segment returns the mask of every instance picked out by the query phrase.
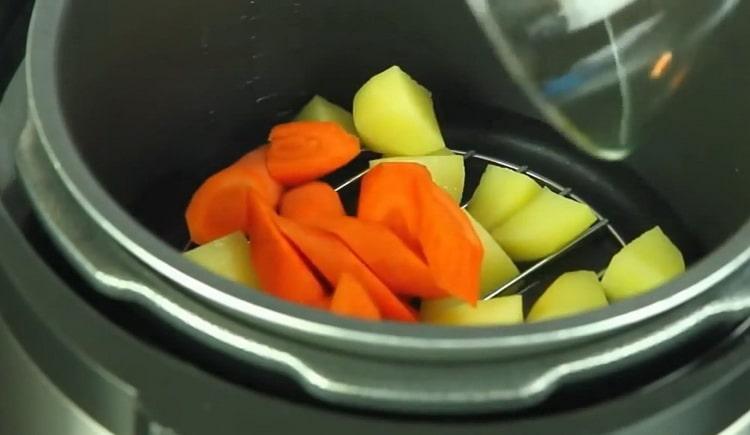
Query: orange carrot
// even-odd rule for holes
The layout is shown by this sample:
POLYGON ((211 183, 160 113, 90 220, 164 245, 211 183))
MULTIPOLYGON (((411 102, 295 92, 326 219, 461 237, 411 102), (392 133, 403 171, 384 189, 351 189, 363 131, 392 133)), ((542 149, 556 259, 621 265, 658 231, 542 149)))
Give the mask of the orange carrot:
POLYGON ((421 254, 418 238, 418 229, 420 217, 417 206, 417 186, 431 181, 431 176, 424 166, 412 163, 382 163, 369 170, 362 180, 361 184, 357 215, 361 220, 382 224, 393 232, 411 248, 416 252, 421 254))
POLYGON ((416 254, 399 238, 391 231, 382 225, 363 221, 349 216, 334 216, 311 219, 309 223, 339 237, 374 273, 387 286, 396 294, 401 295, 429 298, 445 297, 450 295, 437 285, 430 269, 422 259, 416 254))
POLYGON ((419 208, 421 215, 419 230, 419 242, 430 269, 438 284, 452 295, 474 305, 479 298, 479 282, 481 266, 484 251, 481 243, 466 215, 445 191, 430 181, 419 186, 419 208))
POLYGON ((327 306, 327 298, 324 288, 299 254, 279 230, 275 221, 276 214, 268 205, 255 194, 249 194, 247 231, 251 241, 251 259, 262 289, 278 297, 286 300, 320 308, 327 306))
POLYGON ((360 150, 358 138, 346 132, 339 124, 332 122, 310 121, 297 121, 275 126, 271 131, 269 136, 270 146, 267 158, 267 164, 269 172, 276 180, 285 185, 296 185, 315 180, 334 171, 348 163, 356 157, 360 150))
POLYGON ((336 314, 368 320, 380 320, 381 316, 377 307, 361 283, 351 273, 342 273, 336 286, 335 291, 330 306, 330 311, 336 314))
POLYGON ((249 192, 254 192, 270 206, 275 207, 282 192, 282 186, 270 176, 266 167, 267 146, 263 146, 247 154, 230 166, 218 172, 206 180, 194 194, 186 211, 186 219, 191 240, 198 244, 204 244, 231 233, 246 228, 247 198, 249 192))
POLYGON ((478 299, 480 270, 483 250, 478 238, 466 216, 444 191, 434 183, 424 166, 413 163, 383 163, 373 168, 363 177, 358 210, 358 216, 364 220, 381 223, 391 230, 424 258, 438 287, 451 294, 472 304, 478 299))
POLYGON ((282 197, 280 204, 280 214, 291 219, 303 221, 316 218, 322 217, 345 216, 345 211, 343 205, 337 192, 329 185, 323 182, 318 181, 314 181, 289 190, 282 197))
POLYGON ((338 238, 320 229, 282 217, 278 217, 277 222, 281 231, 308 259, 332 285, 338 283, 344 273, 349 273, 362 284, 378 308, 383 317, 388 319, 412 322, 416 321, 416 314, 406 305, 394 295, 392 291, 365 266, 338 238))

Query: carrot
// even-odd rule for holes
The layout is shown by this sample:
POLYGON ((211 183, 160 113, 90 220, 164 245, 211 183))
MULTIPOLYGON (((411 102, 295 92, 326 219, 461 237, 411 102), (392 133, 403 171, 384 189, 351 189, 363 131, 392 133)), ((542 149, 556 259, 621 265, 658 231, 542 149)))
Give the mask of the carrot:
POLYGON ((275 126, 271 131, 269 136, 270 146, 267 158, 267 164, 269 172, 276 180, 285 185, 296 185, 315 180, 334 171, 348 163, 356 157, 360 150, 358 138, 346 132, 339 124, 332 122, 310 121, 297 121, 275 126))
POLYGON ((320 308, 327 306, 327 295, 322 285, 297 251, 282 234, 275 221, 276 214, 266 202, 262 200, 255 194, 251 192, 248 196, 248 216, 247 229, 251 242, 251 259, 261 287, 265 291, 286 300, 320 308))
POLYGON ((336 286, 335 291, 330 306, 330 311, 336 314, 368 320, 380 320, 381 316, 377 307, 361 283, 351 273, 342 273, 336 286))
POLYGON ((420 245, 418 239, 418 228, 420 219, 417 207, 417 186, 431 181, 431 176, 424 166, 412 163, 382 163, 369 170, 361 181, 360 194, 357 215, 361 220, 382 224, 393 232, 411 248, 416 252, 421 254, 420 245))
POLYGON ((343 205, 337 192, 326 183, 318 181, 314 181, 289 190, 282 197, 280 204, 280 214, 291 219, 303 221, 310 219, 321 217, 344 216, 345 212, 343 205))
POLYGON ((359 202, 358 215, 361 219, 382 224, 391 230, 425 259, 437 286, 452 295, 473 304, 478 299, 480 270, 483 251, 482 246, 468 219, 461 210, 439 186, 435 185, 425 167, 414 163, 383 163, 373 168, 363 177, 359 202))
POLYGON ((334 216, 332 217, 320 217, 310 220, 310 224, 337 236, 367 265, 380 280, 395 293, 399 295, 433 298, 450 296, 437 285, 430 269, 422 259, 416 254, 399 238, 392 231, 381 225, 346 216, 334 216))
POLYGON ((479 296, 479 283, 482 259, 484 253, 482 245, 466 215, 445 191, 430 181, 419 186, 419 208, 421 215, 419 230, 419 242, 429 267, 438 285, 454 296, 464 300, 470 304, 475 304, 479 296))
POLYGON ((234 232, 245 228, 247 212, 247 196, 250 191, 255 192, 268 204, 275 208, 282 191, 282 186, 270 176, 266 167, 267 146, 263 146, 247 154, 230 166, 214 174, 201 185, 194 194, 187 208, 185 216, 191 240, 198 244, 204 244, 234 232))
POLYGON ((295 245, 332 285, 337 284, 344 273, 350 273, 366 290, 380 311, 383 317, 388 319, 412 322, 416 321, 416 315, 411 309, 395 296, 391 290, 379 279, 336 237, 320 229, 282 217, 277 217, 277 223, 282 233, 295 245))

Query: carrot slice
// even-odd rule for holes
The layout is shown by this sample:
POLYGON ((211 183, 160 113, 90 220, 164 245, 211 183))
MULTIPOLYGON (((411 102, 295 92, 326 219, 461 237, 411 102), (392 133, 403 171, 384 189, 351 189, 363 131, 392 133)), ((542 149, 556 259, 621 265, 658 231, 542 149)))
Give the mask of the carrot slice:
POLYGON ((377 307, 361 283, 351 273, 343 273, 340 277, 335 290, 330 306, 330 311, 336 314, 358 318, 366 320, 380 320, 381 316, 377 307))
POLYGON ((277 222, 281 231, 308 259, 332 285, 338 283, 343 273, 351 273, 364 287, 379 309, 383 317, 388 319, 412 322, 416 321, 416 313, 394 295, 392 291, 365 266, 338 238, 320 229, 282 217, 278 217, 277 222))
POLYGON ((320 308, 327 306, 327 296, 322 284, 318 280, 300 255, 280 231, 275 221, 276 214, 269 205, 252 192, 248 197, 248 222, 247 229, 251 242, 251 259, 261 287, 264 291, 286 300, 320 308))
POLYGON ((357 215, 362 220, 381 224, 392 231, 417 253, 421 253, 418 237, 418 229, 420 222, 417 200, 417 186, 428 182, 432 182, 430 174, 424 166, 413 163, 382 163, 369 170, 362 180, 361 184, 357 215))
POLYGON ((267 164, 270 174, 279 182, 286 185, 296 185, 315 180, 334 171, 348 163, 356 157, 360 150, 358 138, 348 133, 338 124, 333 122, 311 121, 297 121, 275 126, 271 131, 269 136, 270 146, 267 158, 267 164))
POLYGON ((266 165, 267 146, 263 146, 247 154, 231 165, 208 178, 195 192, 187 208, 185 216, 191 240, 198 244, 204 244, 239 230, 243 230, 246 225, 248 192, 254 192, 270 206, 275 207, 282 192, 282 186, 269 175, 266 165))
POLYGON ((482 246, 467 217, 449 196, 433 182, 428 172, 423 166, 413 163, 382 163, 369 171, 363 178, 359 202, 358 215, 363 220, 380 223, 392 231, 425 259, 436 284, 450 294, 473 305, 479 297, 479 280, 483 251, 482 246))
POLYGON ((403 241, 387 228, 381 225, 346 216, 316 218, 308 222, 313 226, 323 229, 339 237, 374 273, 380 280, 396 294, 401 295, 428 298, 436 298, 450 296, 447 292, 437 285, 430 269, 423 260, 408 247, 403 241))
POLYGON ((452 295, 465 301, 470 304, 475 304, 479 296, 479 284, 482 260, 484 252, 481 242, 466 215, 445 191, 430 181, 419 186, 419 207, 421 214, 419 230, 419 242, 429 267, 438 285, 446 290, 452 295))
POLYGON ((314 181, 289 190, 282 197, 280 204, 280 214, 291 219, 303 221, 323 217, 345 216, 345 210, 338 194, 331 186, 326 183, 318 181, 314 181))

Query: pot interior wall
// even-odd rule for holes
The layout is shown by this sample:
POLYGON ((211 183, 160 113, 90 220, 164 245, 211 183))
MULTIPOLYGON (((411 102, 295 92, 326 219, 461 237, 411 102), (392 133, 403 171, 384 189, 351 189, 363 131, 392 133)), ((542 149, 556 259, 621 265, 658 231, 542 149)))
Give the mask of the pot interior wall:
MULTIPOLYGON (((662 224, 693 259, 720 243, 746 221, 750 210, 750 146, 744 143, 745 112, 738 106, 750 100, 750 75, 737 71, 710 72, 723 76, 701 92, 725 92, 735 106, 708 111, 693 104, 704 96, 695 92, 656 123, 648 143, 631 160, 615 164, 594 161, 581 155, 541 123, 512 115, 507 111, 528 113, 530 108, 498 64, 462 2, 452 0, 350 1, 225 0, 221 2, 164 0, 158 3, 84 1, 70 3, 59 49, 58 79, 61 83, 64 114, 81 155, 110 194, 146 226, 178 247, 186 239, 181 215, 191 193, 205 177, 263 141, 270 126, 290 117, 312 94, 319 93, 347 107, 355 91, 370 75, 397 63, 433 91, 450 146, 475 149, 531 167, 577 189, 631 237, 651 225, 662 224)), ((738 66, 750 70, 745 60, 738 66)))

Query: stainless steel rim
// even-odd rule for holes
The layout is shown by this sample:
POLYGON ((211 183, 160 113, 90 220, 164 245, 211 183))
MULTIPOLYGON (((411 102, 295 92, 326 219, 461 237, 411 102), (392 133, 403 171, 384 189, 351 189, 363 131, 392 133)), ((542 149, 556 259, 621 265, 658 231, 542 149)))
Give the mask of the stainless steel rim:
MULTIPOLYGON (((642 297, 616 304, 606 309, 571 318, 537 324, 508 327, 467 329, 385 323, 376 325, 339 318, 282 302, 266 296, 249 294, 236 285, 231 285, 200 270, 187 262, 174 250, 147 231, 115 203, 98 183, 79 156, 63 119, 55 75, 57 63, 57 36, 61 30, 68 2, 51 0, 40 0, 34 12, 28 45, 27 76, 30 112, 41 140, 59 177, 87 215, 99 223, 100 227, 125 250, 196 297, 262 327, 270 327, 279 332, 292 333, 295 337, 376 346, 384 351, 410 349, 455 356, 465 349, 475 355, 481 350, 527 348, 552 343, 565 343, 610 332, 666 312, 708 290, 750 260, 750 224, 746 223, 736 234, 711 254, 696 264, 680 278, 642 297)), ((421 358, 424 353, 414 352, 406 357, 421 358)))

